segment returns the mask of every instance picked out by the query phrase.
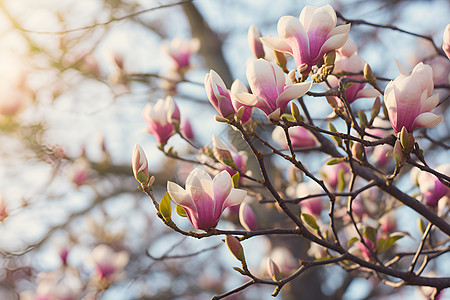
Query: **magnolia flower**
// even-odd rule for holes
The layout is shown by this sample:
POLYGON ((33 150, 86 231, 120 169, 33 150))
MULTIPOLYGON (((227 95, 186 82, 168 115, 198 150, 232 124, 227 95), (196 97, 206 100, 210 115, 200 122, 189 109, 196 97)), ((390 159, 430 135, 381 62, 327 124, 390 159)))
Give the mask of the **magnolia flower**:
POLYGON ((238 109, 243 106, 245 107, 244 113, 241 119, 241 123, 244 124, 250 121, 251 115, 251 107, 240 102, 233 96, 234 94, 247 92, 247 88, 245 86, 241 81, 237 80, 234 81, 231 87, 231 90, 228 90, 225 84, 220 76, 212 69, 205 77, 205 87, 207 94, 209 100, 214 107, 217 111, 222 117, 227 118, 235 114, 238 109))
POLYGON ((312 82, 293 84, 295 85, 286 86, 286 79, 283 70, 275 64, 262 59, 250 61, 247 66, 246 76, 253 94, 245 93, 236 94, 236 99, 244 104, 260 108, 267 116, 270 119, 278 120, 280 115, 284 112, 289 101, 301 97, 310 89, 312 82))
POLYGON ((234 167, 242 171, 245 171, 245 169, 248 157, 247 153, 244 151, 238 151, 233 145, 229 144, 225 144, 221 139, 214 135, 213 134, 212 139, 214 156, 223 164, 217 168, 225 170, 232 176, 238 172, 232 167, 234 167))
POLYGON ((343 178, 345 180, 346 175, 349 171, 349 167, 347 163, 342 162, 334 165, 325 165, 321 168, 320 173, 325 180, 327 184, 333 188, 333 189, 337 188, 337 186, 339 182, 339 177, 343 178))
MULTIPOLYGON (((366 61, 357 54, 356 50, 356 46, 352 40, 348 39, 346 43, 342 48, 338 49, 333 72, 335 74, 341 72, 359 73, 363 71, 366 61)), ((372 88, 363 89, 367 85, 365 83, 352 82, 352 85, 346 89, 346 97, 348 102, 351 103, 360 98, 367 98, 379 96, 381 94, 376 89, 372 88)), ((329 76, 327 79, 330 86, 334 87, 338 86, 339 80, 336 76, 329 76)), ((351 76, 347 75, 342 77, 358 80, 364 79, 363 75, 357 75, 351 76)), ((339 97, 335 97, 339 106, 343 106, 339 97)))
POLYGON ((200 41, 196 38, 188 40, 183 40, 179 38, 174 38, 171 42, 167 42, 162 45, 162 49, 172 58, 175 64, 175 69, 182 72, 190 67, 190 62, 189 62, 191 55, 199 50, 200 46, 200 41))
MULTIPOLYGON (((289 135, 293 148, 298 148, 311 147, 316 145, 316 141, 313 135, 306 129, 300 126, 290 127, 288 130, 289 135)), ((277 126, 272 133, 272 138, 281 145, 282 145, 286 148, 288 148, 285 132, 282 128, 277 126)))
POLYGON ((390 210, 382 216, 379 220, 380 224, 381 224, 380 228, 382 232, 387 233, 391 233, 395 231, 397 227, 397 222, 396 211, 394 210, 390 210))
POLYGON ((191 122, 187 119, 183 122, 183 124, 181 130, 181 131, 186 138, 189 139, 194 139, 195 137, 194 132, 192 128, 191 122))
POLYGON ((127 264, 129 260, 129 254, 125 251, 116 252, 113 248, 105 244, 100 244, 93 249, 91 253, 90 258, 96 267, 96 274, 100 279, 104 279, 109 281, 113 281, 117 279, 121 274, 124 268, 127 264))
MULTIPOLYGON (((450 189, 441 182, 439 180, 436 176, 430 173, 426 172, 420 172, 417 177, 417 181, 419 185, 420 191, 422 194, 424 203, 429 206, 435 207, 438 205, 438 201, 445 196, 450 194, 450 189)), ((450 164, 445 164, 437 167, 436 171, 446 175, 450 175, 450 164)))
MULTIPOLYGON (((73 300, 80 299, 83 289, 82 283, 78 275, 74 269, 68 268, 62 270, 60 269, 48 272, 42 272, 38 274, 38 284, 36 290, 32 299, 39 300, 73 300)), ((21 297, 22 300, 22 294, 21 297)))
MULTIPOLYGON (((302 208, 302 211, 308 214, 312 215, 316 217, 320 217, 323 208, 322 203, 322 197, 318 196, 320 197, 315 197, 309 198, 305 200, 300 201, 299 204, 302 208)), ((310 195, 324 193, 321 189, 316 183, 312 182, 302 182, 297 185, 296 197, 300 198, 310 195)))
MULTIPOLYGON (((387 155, 392 152, 393 148, 391 145, 387 144, 379 145, 374 147, 369 157, 369 161, 379 167, 386 167, 391 160, 387 155)), ((385 130, 380 128, 391 128, 389 121, 377 117, 374 119, 373 126, 376 127, 381 127, 379 128, 369 129, 365 130, 370 134, 382 138, 389 134, 393 133, 391 129, 385 130)), ((370 141, 375 141, 378 139, 368 136, 366 138, 370 141)), ((365 150, 370 149, 369 147, 365 150)))
POLYGON ((415 67, 410 75, 401 75, 389 83, 385 90, 384 97, 392 127, 396 133, 400 132, 404 126, 410 134, 415 128, 422 127, 433 127, 440 123, 442 116, 438 116, 430 111, 435 108, 439 102, 439 94, 431 95, 434 87, 431 67, 422 63, 418 63, 415 67))
POLYGON ((260 40, 261 36, 262 36, 258 28, 253 24, 249 27, 248 34, 248 43, 249 47, 253 54, 256 58, 264 58, 265 56, 263 45, 260 40))
POLYGON ((148 162, 144 151, 141 147, 140 145, 136 144, 133 151, 132 160, 132 167, 134 175, 134 176, 138 182, 146 184, 149 180, 148 162))
POLYGON ((358 242, 357 245, 359 249, 360 249, 365 260, 369 261, 373 257, 371 252, 369 249, 369 248, 373 251, 375 247, 374 243, 371 240, 364 236, 363 238, 365 243, 366 243, 367 247, 361 242, 358 242))
POLYGON ((143 111, 143 116, 148 126, 148 131, 156 137, 158 144, 162 145, 166 144, 168 140, 171 136, 175 134, 176 129, 179 125, 180 119, 180 113, 178 108, 175 102, 171 96, 168 96, 164 99, 159 99, 155 105, 147 104, 143 111))
POLYGON ((189 219, 195 228, 200 229, 207 230, 216 226, 223 211, 228 207, 240 204, 248 193, 244 190, 232 188, 232 180, 230 175, 227 171, 222 171, 212 179, 210 175, 202 169, 196 168, 189 175, 186 181, 186 190, 177 184, 169 181, 167 184, 167 189, 170 196, 173 201, 184 208, 189 219))
POLYGON ((444 31, 443 38, 443 45, 442 47, 448 58, 450 59, 450 24, 448 24, 445 29, 444 31))
POLYGON ((280 52, 288 53, 293 56, 298 70, 303 74, 308 74, 313 66, 317 64, 327 52, 337 49, 343 46, 347 39, 350 28, 350 24, 342 25, 336 27, 337 19, 334 9, 329 4, 321 7, 305 6, 302 11, 298 20, 291 16, 282 16, 278 22, 277 28, 280 38, 274 37, 265 37, 261 38, 262 43, 271 48, 280 52))

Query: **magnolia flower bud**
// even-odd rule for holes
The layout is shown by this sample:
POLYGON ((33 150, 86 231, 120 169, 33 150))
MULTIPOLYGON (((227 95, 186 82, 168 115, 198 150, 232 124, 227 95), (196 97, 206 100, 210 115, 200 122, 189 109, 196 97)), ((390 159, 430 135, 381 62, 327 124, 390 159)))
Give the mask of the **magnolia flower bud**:
POLYGON ((412 133, 409 133, 405 126, 404 125, 398 135, 399 138, 402 146, 405 152, 408 153, 412 150, 415 141, 412 133))
POLYGON ((141 183, 142 184, 146 184, 149 180, 148 162, 145 153, 141 147, 139 146, 141 145, 136 144, 133 151, 132 160, 132 166, 134 175, 137 181, 141 183))
POLYGON ((244 263, 245 261, 245 257, 243 248, 241 244, 237 238, 231 235, 226 235, 225 238, 225 242, 230 252, 240 261, 244 263))
POLYGON ((355 142, 352 147, 351 151, 353 156, 360 161, 364 161, 364 154, 363 147, 360 142, 355 142))
POLYGON ((237 167, 229 150, 229 149, 217 136, 213 135, 212 137, 213 147, 214 156, 223 164, 230 167, 234 168, 238 168, 237 167))
POLYGON ((239 211, 239 220, 242 226, 248 231, 256 230, 258 226, 257 223, 255 215, 252 209, 248 204, 244 203, 243 202, 240 206, 239 211))
POLYGON ((393 153, 395 164, 397 167, 401 165, 402 165, 405 160, 405 159, 400 141, 396 140, 394 148, 393 153))
POLYGON ((265 54, 263 46, 259 38, 262 37, 262 36, 259 30, 256 26, 252 24, 249 28, 248 33, 248 43, 249 47, 253 54, 256 58, 264 58, 265 54))
POLYGON ((281 280, 281 273, 279 268, 277 264, 270 258, 268 258, 267 263, 267 271, 272 280, 277 281, 281 280))
POLYGON ((273 51, 274 55, 276 64, 282 68, 284 72, 287 72, 286 63, 287 65, 287 60, 284 54, 275 50, 273 51))

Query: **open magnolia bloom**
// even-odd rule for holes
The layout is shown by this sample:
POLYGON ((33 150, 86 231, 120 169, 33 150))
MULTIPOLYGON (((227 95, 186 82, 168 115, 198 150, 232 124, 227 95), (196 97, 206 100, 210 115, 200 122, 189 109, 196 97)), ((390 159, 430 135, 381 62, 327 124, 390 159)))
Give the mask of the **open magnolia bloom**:
POLYGON ((292 85, 286 86, 286 78, 284 73, 280 67, 275 64, 262 59, 250 61, 247 65, 246 76, 253 94, 245 93, 241 93, 235 94, 236 99, 243 104, 260 108, 266 114, 269 119, 278 120, 280 116, 285 110, 288 103, 292 100, 300 97, 307 93, 311 87, 312 82, 292 84, 292 85))
MULTIPOLYGON (((420 191, 423 197, 423 202, 427 205, 432 207, 436 207, 440 199, 447 195, 450 196, 450 189, 446 186, 434 175, 430 173, 422 171, 418 174, 417 181, 419 185, 420 191)), ((450 174, 450 164, 445 164, 437 167, 435 170, 443 174, 448 175, 450 174)))
POLYGON ((299 19, 289 16, 280 17, 277 27, 279 38, 275 37, 264 37, 260 39, 265 45, 277 51, 290 54, 294 58, 297 68, 302 74, 307 74, 311 71, 312 67, 318 63, 327 52, 342 47, 346 42, 350 28, 350 24, 341 25, 336 27, 337 19, 334 9, 329 4, 321 7, 305 6, 300 15, 299 19))
POLYGON ((184 71, 190 67, 190 59, 191 55, 199 51, 200 45, 200 41, 196 38, 188 40, 183 40, 179 38, 175 38, 169 42, 164 43, 162 46, 163 51, 167 53, 173 60, 175 64, 175 69, 178 71, 184 71))
POLYGON ((431 95, 434 88, 432 70, 430 66, 419 62, 414 68, 411 74, 409 75, 403 73, 394 80, 389 83, 384 92, 385 103, 388 110, 390 122, 396 134, 401 131, 404 126, 410 134, 415 128, 422 127, 433 127, 439 124, 442 120, 442 116, 438 116, 431 112, 439 102, 439 94, 431 95))
POLYGON ((180 118, 180 113, 178 108, 175 102, 171 96, 168 96, 164 99, 159 99, 155 105, 147 104, 143 111, 143 117, 147 124, 149 133, 155 136, 157 140, 158 144, 166 144, 168 140, 171 136, 175 134, 175 130, 176 126, 179 126, 180 118))
POLYGON ((96 268, 96 275, 100 279, 104 279, 113 282, 118 279, 129 260, 129 255, 126 251, 122 251, 116 252, 113 248, 108 245, 104 244, 100 244, 93 249, 90 256, 90 260, 95 264, 96 268))
MULTIPOLYGON (((295 126, 288 129, 289 136, 293 149, 297 148, 312 147, 316 145, 316 141, 314 136, 306 129, 300 126, 295 126)), ((287 149, 288 145, 285 133, 281 127, 277 126, 274 129, 272 133, 272 138, 278 143, 287 149)))
POLYGON ((189 175, 186 181, 186 189, 173 182, 167 182, 167 189, 170 196, 173 201, 184 208, 189 219, 195 228, 207 231, 207 230, 216 227, 222 213, 226 208, 240 204, 248 193, 244 190, 232 188, 232 179, 230 175, 227 171, 222 171, 212 179, 208 173, 200 168, 195 168, 189 175))

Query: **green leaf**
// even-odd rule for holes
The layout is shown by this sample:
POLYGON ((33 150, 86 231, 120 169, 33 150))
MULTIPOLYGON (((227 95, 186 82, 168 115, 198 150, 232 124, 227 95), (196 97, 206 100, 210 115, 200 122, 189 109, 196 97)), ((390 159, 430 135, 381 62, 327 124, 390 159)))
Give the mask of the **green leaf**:
POLYGON ((419 217, 417 221, 417 223, 419 230, 421 233, 423 235, 426 229, 426 228, 425 224, 421 218, 419 217))
POLYGON ((354 243, 360 240, 356 237, 354 237, 350 239, 348 243, 348 246, 350 246, 354 243))
POLYGON ((381 252, 385 251, 383 250, 383 246, 387 245, 386 244, 386 240, 384 239, 380 239, 377 243, 375 252, 381 252))
POLYGON ((238 267, 233 267, 233 269, 243 275, 246 275, 246 272, 245 271, 238 267))
POLYGON ((176 211, 179 216, 183 217, 187 217, 186 211, 185 210, 182 206, 178 205, 176 207, 176 211))
POLYGON ((238 172, 237 172, 232 176, 233 188, 236 188, 238 185, 238 183, 240 176, 238 172))
POLYGON ((319 227, 314 217, 310 215, 305 213, 301 213, 301 219, 312 228, 316 230, 319 230, 319 227))
POLYGON ((337 178, 338 183, 337 184, 337 190, 339 191, 343 191, 345 187, 346 183, 345 178, 345 173, 343 169, 339 169, 338 171, 337 178))
POLYGON ((363 235, 369 239, 373 244, 377 244, 376 243, 377 230, 374 228, 369 226, 365 228, 363 235))
POLYGON ((166 192, 159 205, 159 210, 161 214, 164 218, 166 220, 170 220, 171 216, 171 206, 170 197, 168 193, 169 192, 166 192))
MULTIPOLYGON (((336 143, 339 147, 342 147, 342 139, 338 136, 336 136, 332 135, 331 137, 336 143)), ((330 121, 328 124, 328 127, 329 131, 334 132, 338 132, 335 127, 330 121)))
POLYGON ((353 84, 353 82, 350 82, 345 85, 345 89, 346 89, 350 88, 353 84))
POLYGON ((386 242, 382 250, 383 252, 387 250, 394 245, 395 242, 404 237, 404 235, 397 233, 393 233, 389 235, 389 236, 386 240, 386 242))
POLYGON ((345 161, 345 157, 341 157, 343 158, 334 158, 327 162, 326 164, 329 165, 334 165, 345 161))

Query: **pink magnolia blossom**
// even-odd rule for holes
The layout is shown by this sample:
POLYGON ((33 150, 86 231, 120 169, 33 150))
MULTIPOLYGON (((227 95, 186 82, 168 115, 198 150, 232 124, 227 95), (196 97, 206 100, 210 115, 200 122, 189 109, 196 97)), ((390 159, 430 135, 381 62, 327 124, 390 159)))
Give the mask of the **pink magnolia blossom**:
MULTIPOLYGON (((369 161, 379 167, 385 167, 392 161, 391 157, 388 157, 388 153, 392 153, 393 147, 388 144, 379 145, 375 146, 371 152, 369 152, 369 161)), ((386 130, 381 128, 387 128, 391 128, 389 121, 376 117, 373 123, 373 127, 381 127, 379 128, 369 129, 365 130, 369 133, 378 137, 383 138, 388 135, 393 133, 392 129, 386 130)), ((375 141, 378 139, 368 136, 366 138, 370 141, 375 141)), ((366 148, 366 152, 369 148, 366 148)))
MULTIPOLYGON (((316 145, 316 141, 313 135, 306 129, 300 126, 290 127, 288 130, 289 135, 293 148, 297 148, 312 147, 316 145)), ((288 146, 284 130, 280 127, 276 127, 272 133, 272 138, 278 143, 287 149, 288 146)))
MULTIPOLYGON (((298 203, 302 207, 302 211, 308 214, 312 215, 316 217, 320 217, 323 208, 322 201, 322 197, 318 196, 319 197, 314 197, 303 200, 298 203)), ((311 195, 323 193, 322 189, 314 182, 303 182, 298 184, 297 188, 296 197, 300 198, 311 195)))
POLYGON ((133 151, 132 160, 132 167, 134 175, 134 176, 138 182, 142 183, 146 183, 149 181, 149 177, 148 162, 144 151, 141 147, 140 145, 136 144, 133 151))
POLYGON ((381 224, 380 228, 382 232, 386 233, 390 233, 394 232, 397 228, 397 222, 396 211, 394 210, 390 210, 382 216, 379 220, 380 224, 381 224))
POLYGON ((191 140, 195 138, 194 132, 190 121, 186 119, 183 123, 181 130, 183 134, 186 138, 191 140))
POLYGON ((156 137, 158 144, 162 145, 166 144, 168 140, 171 136, 175 134, 176 126, 178 126, 180 121, 180 113, 178 108, 175 102, 171 96, 167 96, 165 99, 159 99, 155 105, 147 104, 143 111, 143 117, 147 124, 149 133, 152 134, 156 137))
POLYGON ((222 171, 212 179, 208 173, 200 168, 195 168, 189 175, 186 181, 186 190, 177 184, 169 181, 167 184, 167 189, 170 196, 173 201, 184 208, 190 221, 195 228, 205 230, 216 227, 223 211, 228 207, 240 204, 248 193, 244 190, 232 188, 232 180, 230 175, 227 171, 222 171))
MULTIPOLYGON (((80 299, 83 291, 83 286, 81 281, 75 270, 71 268, 67 268, 46 272, 42 272, 38 274, 38 284, 35 292, 31 299, 36 300, 73 300, 80 299)), ((24 299, 26 299, 25 295, 24 299)))
POLYGON ((96 274, 99 279, 104 279, 110 281, 115 281, 122 273, 124 268, 127 264, 129 260, 129 254, 125 251, 120 251, 118 252, 108 245, 104 244, 100 244, 93 249, 91 253, 90 258, 96 267, 96 274))
MULTIPOLYGON (((362 242, 358 242, 357 245, 358 247, 361 251, 364 258, 364 259, 369 260, 373 257, 371 252, 370 251, 362 242)), ((375 246, 373 242, 371 240, 364 236, 364 241, 368 247, 372 250, 374 250, 375 246)))
MULTIPOLYGON (((345 45, 337 51, 334 69, 333 72, 335 74, 340 72, 359 73, 363 71, 366 61, 357 54, 356 47, 351 39, 348 39, 345 45)), ((380 94, 375 88, 369 88, 365 89, 366 83, 352 82, 352 85, 346 89, 346 97, 348 102, 351 103, 360 98, 370 98, 379 96, 380 94)), ((329 84, 333 87, 338 86, 339 79, 334 76, 329 76, 327 79, 329 84)), ((358 80, 364 79, 363 75, 346 75, 342 77, 358 80)), ((339 106, 342 106, 340 98, 336 97, 339 106)))
POLYGON ((450 59, 450 24, 448 24, 445 29, 444 31, 443 38, 443 45, 442 47, 448 58, 450 59))
POLYGON ((338 177, 343 175, 345 176, 350 171, 349 167, 347 163, 342 162, 334 165, 325 165, 321 168, 320 173, 325 180, 327 184, 333 188, 334 190, 337 186, 338 184, 338 177))
POLYGON ((290 86, 286 86, 286 78, 282 69, 275 64, 262 59, 250 61, 247 66, 246 76, 253 94, 245 93, 236 94, 236 99, 244 104, 260 108, 267 116, 270 119, 278 120, 280 116, 285 110, 288 103, 292 100, 301 97, 310 89, 312 82, 298 83, 290 86))
MULTIPOLYGON (((430 173, 426 172, 420 172, 417 177, 417 181, 419 185, 420 191, 422 194, 424 203, 429 206, 435 207, 438 205, 438 201, 445 196, 450 194, 450 189, 446 186, 434 175, 430 173)), ((436 171, 446 175, 450 175, 450 164, 445 164, 436 168, 436 171)))
POLYGON ((234 96, 235 94, 240 93, 244 93, 248 92, 247 88, 241 81, 237 80, 234 81, 231 87, 231 90, 228 90, 225 84, 220 76, 212 69, 205 77, 205 87, 208 98, 210 102, 221 116, 225 118, 229 118, 230 116, 235 114, 238 109, 243 106, 245 107, 244 113, 241 119, 241 123, 244 124, 251 120, 251 107, 239 102, 234 96))
POLYGON ((305 6, 300 15, 299 19, 289 16, 284 16, 280 18, 277 27, 279 38, 275 37, 264 37, 260 39, 265 45, 280 52, 287 53, 294 57, 297 68, 304 74, 308 74, 313 66, 317 64, 327 52, 337 49, 343 46, 347 39, 350 28, 350 24, 342 25, 336 27, 337 19, 334 9, 329 4, 321 7, 305 6))
POLYGON ((418 63, 415 67, 410 75, 401 75, 389 83, 385 90, 384 97, 392 127, 397 134, 404 126, 410 134, 415 128, 422 127, 433 127, 440 123, 442 116, 438 116, 431 112, 439 102, 439 94, 431 95, 434 87, 431 67, 422 63, 418 63))
POLYGON ((249 47, 253 54, 256 58, 264 58, 265 56, 263 45, 260 40, 262 36, 258 28, 253 24, 249 27, 248 34, 248 43, 249 47))
POLYGON ((200 46, 200 41, 196 38, 188 40, 183 40, 179 38, 175 38, 169 43, 164 43, 162 47, 165 52, 171 57, 175 64, 175 69, 182 72, 190 67, 190 59, 191 55, 199 50, 200 46))

